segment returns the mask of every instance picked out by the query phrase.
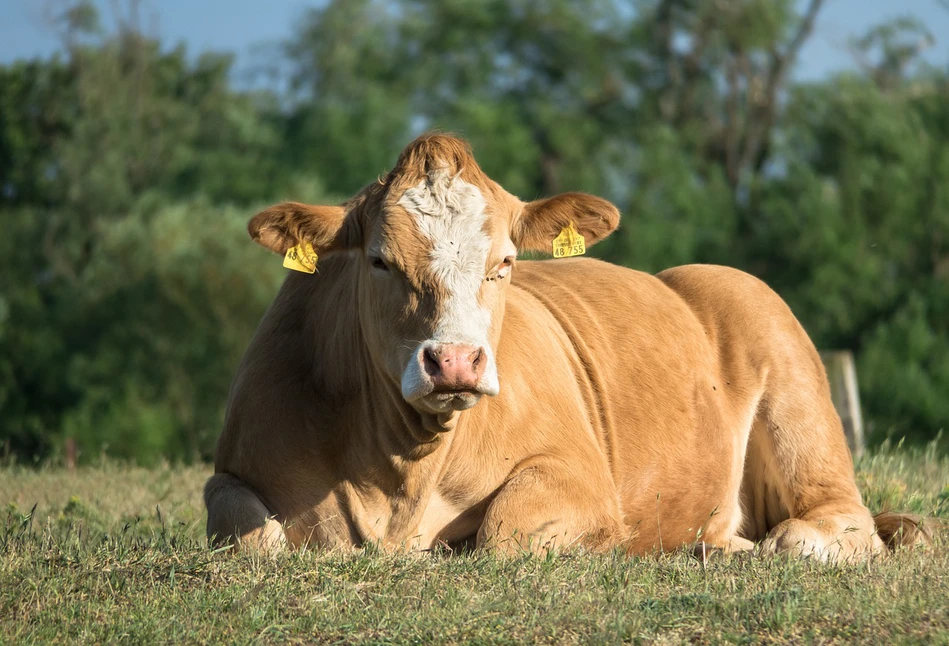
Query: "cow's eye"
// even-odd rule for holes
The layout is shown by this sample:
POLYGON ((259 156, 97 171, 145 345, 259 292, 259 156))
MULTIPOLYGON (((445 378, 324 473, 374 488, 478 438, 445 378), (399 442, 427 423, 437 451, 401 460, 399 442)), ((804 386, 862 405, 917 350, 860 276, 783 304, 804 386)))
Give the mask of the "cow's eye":
POLYGON ((493 273, 493 277, 498 280, 504 279, 510 272, 514 259, 512 256, 507 257, 498 265, 493 273))
POLYGON ((387 272, 389 271, 389 267, 381 257, 376 256, 372 256, 370 259, 370 263, 372 268, 380 271, 387 272))

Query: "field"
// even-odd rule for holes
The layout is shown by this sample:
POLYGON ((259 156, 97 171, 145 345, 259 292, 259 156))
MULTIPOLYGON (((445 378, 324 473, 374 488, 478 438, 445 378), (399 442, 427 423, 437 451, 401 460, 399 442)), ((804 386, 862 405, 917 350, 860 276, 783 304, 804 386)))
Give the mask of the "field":
MULTIPOLYGON (((210 470, 207 466, 147 469, 110 463, 75 469, 0 467, 0 643, 99 642, 507 643, 728 642, 803 643, 949 643, 949 546, 940 527, 933 550, 911 550, 860 565, 831 567, 800 560, 742 558, 699 560, 683 552, 645 559, 577 554, 502 560, 483 554, 386 555, 370 549, 352 554, 303 552, 272 559, 210 552, 204 545, 201 487, 210 470)), ((871 510, 898 509, 949 519, 949 461, 930 450, 885 449, 858 463, 858 478, 871 510)))

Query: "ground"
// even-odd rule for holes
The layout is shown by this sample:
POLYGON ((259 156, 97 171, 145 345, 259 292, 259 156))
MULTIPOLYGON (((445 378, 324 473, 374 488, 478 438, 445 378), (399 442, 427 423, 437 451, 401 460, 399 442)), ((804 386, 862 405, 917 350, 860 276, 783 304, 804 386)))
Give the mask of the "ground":
MULTIPOLYGON (((204 545, 201 488, 211 470, 206 466, 142 468, 108 463, 74 470, 0 466, 0 643, 127 642, 483 643, 750 642, 783 643, 949 643, 949 543, 941 526, 932 550, 910 550, 857 566, 831 567, 808 561, 737 558, 703 561, 684 553, 644 559, 584 554, 499 560, 487 554, 392 556, 369 550, 353 554, 302 552, 273 559, 212 552, 204 545)), ((858 480, 872 510, 893 509, 949 519, 949 460, 928 450, 885 449, 858 462, 858 480)))

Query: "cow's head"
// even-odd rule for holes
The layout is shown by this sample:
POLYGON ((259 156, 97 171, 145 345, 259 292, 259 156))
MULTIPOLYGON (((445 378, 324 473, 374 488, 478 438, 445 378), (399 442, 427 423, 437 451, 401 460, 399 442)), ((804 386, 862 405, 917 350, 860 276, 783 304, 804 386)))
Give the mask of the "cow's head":
POLYGON ((504 190, 481 171, 465 142, 444 134, 421 136, 403 151, 393 171, 341 206, 314 206, 285 202, 257 214, 248 225, 251 236, 261 245, 281 254, 303 242, 310 242, 320 257, 336 252, 351 252, 358 265, 357 293, 360 324, 374 362, 400 387, 403 398, 422 413, 442 414, 474 407, 482 395, 497 395, 500 387, 495 357, 508 290, 518 250, 550 252, 554 238, 572 223, 590 245, 602 239, 616 228, 620 213, 607 201, 587 194, 569 193, 525 203, 504 190))

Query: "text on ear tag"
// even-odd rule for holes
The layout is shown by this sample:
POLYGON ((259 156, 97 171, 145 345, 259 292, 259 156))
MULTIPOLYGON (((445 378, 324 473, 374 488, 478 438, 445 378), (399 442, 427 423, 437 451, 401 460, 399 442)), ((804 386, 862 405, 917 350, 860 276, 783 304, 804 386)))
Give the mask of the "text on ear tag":
POLYGON ((293 270, 311 274, 315 272, 318 257, 309 241, 297 245, 289 249, 286 253, 283 263, 283 267, 293 270))
POLYGON ((584 238, 577 230, 572 222, 567 226, 561 232, 553 241, 553 258, 562 258, 581 255, 585 254, 585 242, 584 238))

